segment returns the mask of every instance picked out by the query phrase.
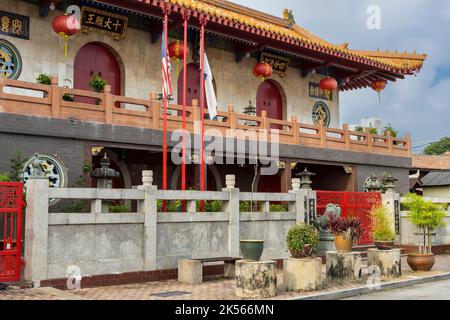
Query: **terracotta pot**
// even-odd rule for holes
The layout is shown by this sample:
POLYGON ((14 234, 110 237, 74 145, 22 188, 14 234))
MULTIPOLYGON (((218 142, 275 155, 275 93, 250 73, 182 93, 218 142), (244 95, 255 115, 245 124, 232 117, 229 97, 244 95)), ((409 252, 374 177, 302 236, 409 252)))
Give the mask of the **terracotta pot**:
POLYGON ((413 254, 408 254, 407 262, 413 271, 431 271, 435 263, 435 258, 434 254, 425 254, 411 253, 413 254))
POLYGON ((353 243, 353 241, 341 235, 335 235, 335 240, 336 250, 339 252, 347 253, 352 251, 353 243))
POLYGON ((262 240, 241 240, 240 243, 240 247, 243 257, 244 260, 248 260, 259 261, 262 255, 264 247, 264 241, 262 240))
POLYGON ((375 241, 375 246, 376 246, 378 250, 382 250, 384 251, 391 250, 395 248, 395 241, 375 241))

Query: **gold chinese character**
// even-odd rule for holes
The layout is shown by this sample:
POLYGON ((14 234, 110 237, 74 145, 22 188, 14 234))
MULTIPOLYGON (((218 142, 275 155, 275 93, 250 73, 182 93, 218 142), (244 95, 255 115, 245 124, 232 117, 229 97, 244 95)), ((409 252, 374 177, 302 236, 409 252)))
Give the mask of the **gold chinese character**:
POLYGON ((6 16, 3 16, 1 19, 1 23, 2 27, 1 28, 2 32, 8 33, 7 32, 9 31, 10 25, 10 18, 6 16))
POLYGON ((123 25, 119 22, 121 21, 117 19, 115 24, 113 25, 115 28, 116 33, 118 31, 118 27, 119 28, 123 25))
POLYGON ((86 24, 94 24, 94 20, 95 14, 88 14, 88 18, 86 22, 86 24))
POLYGON ((112 22, 111 18, 108 17, 108 18, 104 25, 104 28, 108 28, 110 31, 112 28, 112 22))
POLYGON ((100 27, 104 26, 103 25, 104 18, 102 16, 98 16, 97 15, 95 24, 100 27))
POLYGON ((19 35, 23 33, 23 25, 22 21, 18 19, 14 19, 12 22, 12 33, 15 34, 19 35))

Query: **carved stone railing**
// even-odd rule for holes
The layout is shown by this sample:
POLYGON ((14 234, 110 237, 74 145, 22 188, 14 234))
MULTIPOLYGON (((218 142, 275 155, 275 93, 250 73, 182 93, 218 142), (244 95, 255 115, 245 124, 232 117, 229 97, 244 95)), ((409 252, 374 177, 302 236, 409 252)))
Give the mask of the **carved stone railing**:
MULTIPOLYGON (((157 94, 150 94, 149 100, 130 98, 111 94, 111 87, 107 85, 103 93, 58 87, 58 78, 53 76, 51 85, 44 85, 21 81, 5 79, 0 79, 0 112, 53 118, 58 119, 73 119, 125 126, 138 127, 161 130, 163 125, 162 104, 157 98, 157 94)), ((230 105, 226 111, 218 111, 218 121, 210 121, 205 109, 205 129, 219 129, 224 135, 226 130, 235 129, 245 130, 249 132, 261 132, 265 129, 279 129, 279 143, 316 147, 408 157, 411 157, 411 145, 409 133, 403 139, 390 136, 374 135, 366 131, 362 133, 348 130, 348 125, 344 124, 343 129, 327 128, 322 125, 303 124, 298 122, 296 117, 292 116, 290 120, 279 120, 268 118, 267 113, 263 111, 261 117, 241 114, 234 112, 234 107, 230 105)), ((182 105, 170 104, 168 108, 168 130, 172 131, 181 128, 182 118, 182 105)), ((200 120, 200 111, 198 107, 198 102, 194 99, 193 106, 187 106, 187 130, 194 132, 194 122, 200 120)))

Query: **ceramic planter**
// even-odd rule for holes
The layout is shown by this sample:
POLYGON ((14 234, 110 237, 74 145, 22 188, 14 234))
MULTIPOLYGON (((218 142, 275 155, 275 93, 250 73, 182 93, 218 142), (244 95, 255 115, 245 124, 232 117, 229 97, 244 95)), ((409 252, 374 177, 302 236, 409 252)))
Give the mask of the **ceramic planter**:
POLYGON ((240 249, 244 260, 248 260, 259 261, 261 258, 263 252, 264 246, 264 240, 241 240, 240 243, 240 249))
POLYGON ((347 253, 352 251, 353 243, 354 242, 350 239, 349 239, 342 235, 335 235, 335 240, 336 250, 341 253, 347 253))
POLYGON ((391 250, 395 248, 395 241, 375 241, 375 246, 376 246, 378 250, 382 250, 384 251, 391 250))
POLYGON ((435 258, 434 254, 425 254, 411 253, 413 254, 408 254, 407 262, 413 271, 430 271, 433 267, 435 262, 435 258))

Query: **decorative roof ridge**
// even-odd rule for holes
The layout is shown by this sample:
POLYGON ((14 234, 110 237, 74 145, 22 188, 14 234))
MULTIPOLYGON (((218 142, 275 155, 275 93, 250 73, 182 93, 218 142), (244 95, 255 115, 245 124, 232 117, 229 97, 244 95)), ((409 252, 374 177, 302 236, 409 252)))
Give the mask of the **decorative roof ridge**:
POLYGON ((415 51, 411 53, 406 50, 403 52, 399 52, 398 50, 392 51, 391 52, 388 48, 386 51, 382 51, 379 49, 375 50, 377 51, 367 50, 349 50, 352 52, 367 56, 379 58, 405 59, 414 60, 418 60, 425 61, 428 55, 426 54, 419 54, 415 51))

